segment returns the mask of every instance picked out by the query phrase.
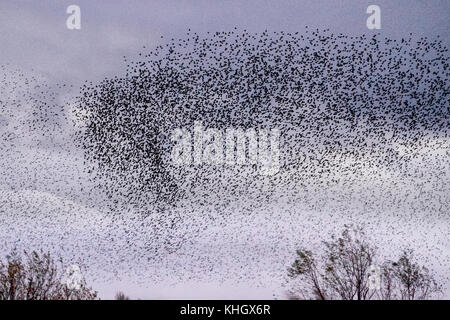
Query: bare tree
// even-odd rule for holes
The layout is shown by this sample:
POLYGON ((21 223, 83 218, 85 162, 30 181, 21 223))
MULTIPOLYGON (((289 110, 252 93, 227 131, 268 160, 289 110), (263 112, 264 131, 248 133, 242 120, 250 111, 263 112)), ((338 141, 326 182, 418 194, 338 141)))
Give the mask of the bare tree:
POLYGON ((356 300, 385 299, 385 300, 400 299, 408 300, 433 298, 441 292, 441 288, 430 274, 428 269, 412 262, 412 252, 404 252, 397 262, 387 261, 381 265, 379 277, 379 288, 370 287, 371 267, 376 263, 376 247, 369 242, 362 228, 346 226, 340 237, 333 236, 331 241, 323 241, 325 249, 323 254, 317 260, 311 251, 303 249, 297 251, 297 258, 288 271, 289 276, 300 280, 300 287, 291 290, 288 294, 290 298, 329 300, 329 299, 356 300))
POLYGON ((115 296, 115 300, 129 300, 131 299, 122 292, 120 291, 116 293, 115 296))
POLYGON ((340 237, 336 239, 333 235, 332 241, 324 242, 325 248, 325 253, 321 258, 322 264, 318 265, 311 251, 305 250, 298 250, 297 253, 298 258, 289 270, 289 275, 292 277, 300 276, 311 290, 302 293, 303 297, 311 297, 323 300, 329 299, 360 300, 369 299, 374 294, 369 290, 368 283, 368 277, 375 253, 375 248, 369 244, 362 229, 346 226, 340 237))
POLYGON ((6 262, 0 260, 0 300, 67 300, 71 299, 78 300, 91 300, 97 298, 97 293, 87 286, 86 282, 82 279, 77 289, 69 289, 63 282, 63 274, 57 264, 51 257, 49 253, 32 251, 31 253, 24 251, 25 261, 23 262, 21 256, 14 250, 10 255, 6 256, 6 262))
MULTIPOLYGON (((300 294, 304 296, 312 293, 315 299, 322 300, 326 300, 329 298, 325 292, 324 275, 320 272, 315 260, 311 251, 303 250, 298 250, 297 252, 298 258, 291 267, 288 271, 290 276, 293 277, 300 276, 310 291, 310 292, 305 293, 303 289, 298 290, 300 294)), ((293 292, 289 292, 293 299, 297 295, 293 292)))
POLYGON ((439 297, 442 292, 442 286, 438 284, 427 268, 414 262, 414 256, 412 250, 408 251, 404 251, 398 260, 394 262, 390 261, 385 262, 382 267, 382 273, 381 277, 382 285, 379 292, 380 298, 392 300, 422 300, 439 297))

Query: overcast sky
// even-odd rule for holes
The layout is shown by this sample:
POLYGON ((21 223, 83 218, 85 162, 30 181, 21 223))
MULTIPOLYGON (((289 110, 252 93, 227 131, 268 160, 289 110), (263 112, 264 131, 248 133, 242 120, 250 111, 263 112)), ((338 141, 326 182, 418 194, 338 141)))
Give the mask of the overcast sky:
POLYGON ((344 0, 329 1, 319 0, 295 1, 238 1, 234 0, 216 1, 212 0, 188 1, 140 1, 136 0, 122 1, 53 1, 49 0, 35 1, 3 1, 0 5, 0 26, 1 60, 25 68, 33 68, 51 77, 70 82, 82 79, 98 78, 123 70, 123 56, 135 55, 144 45, 149 49, 174 37, 183 37, 189 28, 196 32, 219 31, 231 30, 235 27, 252 31, 262 31, 266 29, 274 31, 302 31, 305 27, 325 29, 329 28, 334 32, 342 32, 348 34, 371 34, 376 31, 368 30, 366 26, 366 7, 371 4, 377 4, 381 7, 382 28, 379 32, 386 36, 398 38, 408 36, 410 32, 417 36, 434 37, 438 35, 448 44, 449 38, 448 17, 450 10, 450 4, 447 0, 423 1, 418 0, 376 1, 344 0), (68 30, 65 25, 67 17, 66 9, 71 3, 81 7, 82 23, 81 30, 68 30))
MULTIPOLYGON (((254 217, 232 221, 223 231, 216 225, 196 243, 186 247, 181 253, 185 260, 170 256, 164 261, 157 261, 147 269, 136 268, 144 275, 127 275, 118 280, 113 271, 115 263, 124 270, 130 261, 141 261, 136 252, 131 257, 125 252, 117 253, 113 249, 125 245, 119 234, 115 234, 117 243, 110 241, 111 232, 117 230, 110 225, 126 222, 112 220, 101 212, 101 196, 83 193, 83 185, 89 185, 81 156, 73 145, 71 127, 63 125, 58 134, 31 131, 23 120, 32 112, 24 102, 2 110, 2 116, 10 122, 5 132, 12 129, 20 138, 18 144, 10 145, 8 141, 2 144, 0 204, 3 212, 14 212, 13 216, 4 215, 0 220, 0 244, 5 243, 3 255, 20 241, 23 246, 40 244, 43 234, 52 247, 75 252, 86 261, 97 261, 91 272, 103 272, 103 277, 92 277, 104 297, 112 297, 115 290, 124 290, 135 298, 272 298, 274 293, 282 295, 280 272, 283 273, 297 242, 292 237, 301 234, 300 238, 312 238, 330 228, 342 226, 346 221, 341 215, 316 217, 298 228, 293 227, 292 215, 277 213, 271 218, 283 221, 285 228, 281 230, 263 217, 254 217), (270 258, 256 261, 243 257, 249 250, 261 253, 273 244, 270 240, 280 235, 284 231, 286 244, 276 262, 270 258), (218 240, 240 247, 236 254, 246 270, 245 274, 258 273, 259 280, 242 281, 232 258, 221 260, 229 252, 220 247, 218 240), (199 261, 194 261, 197 254, 210 260, 219 259, 221 264, 210 272, 221 276, 207 276, 202 280, 187 280, 191 277, 201 277, 204 267, 199 261), (172 275, 170 269, 189 260, 185 275, 172 275), (150 284, 144 272, 153 272, 160 281, 150 284), (243 238, 236 238, 236 229, 233 223, 238 223, 243 238), (128 282, 129 278, 138 283, 128 282), (60 226, 70 226, 67 230, 60 226)), ((333 32, 357 35, 379 33, 387 37, 396 38, 408 37, 411 32, 416 37, 441 38, 446 46, 450 44, 449 29, 450 1, 382 0, 373 1, 353 0, 263 1, 209 0, 189 1, 87 0, 71 1, 41 0, 37 1, 1 0, 0 5, 0 64, 5 74, 19 68, 27 77, 37 76, 33 84, 48 83, 51 88, 57 83, 74 84, 74 89, 65 93, 59 92, 56 101, 66 104, 65 98, 78 91, 78 86, 85 80, 96 81, 108 76, 124 74, 125 69, 124 56, 134 57, 146 47, 147 51, 174 38, 183 37, 188 30, 200 33, 231 30, 235 27, 252 31, 304 31, 306 26, 310 28, 329 29, 333 32), (371 3, 381 6, 382 30, 368 30, 366 26, 366 9, 371 3), (67 30, 66 25, 66 8, 73 3, 81 7, 81 30, 67 30)), ((405 234, 408 242, 414 243, 424 252, 432 245, 437 250, 429 254, 441 276, 448 277, 448 263, 450 249, 448 217, 420 219, 410 218, 411 223, 405 224, 401 217, 389 216, 376 228, 383 244, 401 247, 405 234), (395 234, 391 225, 397 226, 395 234)), ((3 81, 2 93, 11 93, 15 76, 9 75, 10 82, 3 81)), ((361 183, 374 188, 374 183, 368 175, 361 183)), ((445 186, 445 175, 435 183, 445 186)), ((297 209, 286 204, 284 211, 289 212, 297 209)), ((366 222, 379 221, 378 217, 366 218, 366 222)), ((449 166, 441 154, 444 171, 449 166)), ((13 101, 11 97, 0 97, 2 101, 13 101)), ((59 123, 56 114, 49 122, 59 123)), ((396 184, 395 173, 386 172, 393 175, 392 184, 396 184)))

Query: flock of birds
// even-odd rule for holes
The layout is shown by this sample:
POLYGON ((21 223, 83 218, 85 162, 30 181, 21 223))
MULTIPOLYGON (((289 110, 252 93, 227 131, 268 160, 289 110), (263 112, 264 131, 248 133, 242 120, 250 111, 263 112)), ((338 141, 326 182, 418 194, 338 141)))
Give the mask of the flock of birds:
MULTIPOLYGON (((143 283, 148 277, 148 265, 164 271, 174 279, 185 274, 205 274, 226 279, 232 272, 244 280, 254 277, 264 268, 275 278, 284 272, 298 244, 313 240, 325 230, 333 231, 349 220, 366 225, 374 235, 383 233, 380 243, 389 239, 408 245, 448 267, 449 259, 450 157, 449 49, 438 39, 419 38, 391 39, 379 36, 350 36, 323 30, 300 32, 218 32, 201 35, 190 32, 182 39, 161 40, 164 44, 140 54, 136 62, 125 59, 128 72, 96 83, 86 82, 71 103, 58 101, 58 96, 67 86, 48 86, 19 72, 11 73, 2 82, 0 101, 1 151, 7 155, 2 162, 2 176, 8 177, 1 190, 1 228, 6 229, 21 219, 43 223, 59 217, 69 229, 61 230, 15 230, 13 234, 44 244, 51 241, 56 250, 66 245, 80 251, 70 253, 119 275, 130 267, 142 271, 143 283), (229 167, 203 164, 175 168, 170 159, 172 131, 177 128, 192 128, 194 121, 201 121, 206 128, 279 129, 281 133, 280 148, 282 164, 280 172, 273 176, 262 176, 253 165, 229 167), (30 209, 26 205, 17 203, 41 188, 63 203, 44 213, 33 207, 34 214, 17 212, 30 209), (26 106, 23 120, 16 118, 21 106, 26 106), (52 152, 57 152, 60 160, 51 160, 52 152), (27 152, 29 148, 36 149, 37 154, 27 152)), ((48 196, 43 207, 56 200, 48 196)))

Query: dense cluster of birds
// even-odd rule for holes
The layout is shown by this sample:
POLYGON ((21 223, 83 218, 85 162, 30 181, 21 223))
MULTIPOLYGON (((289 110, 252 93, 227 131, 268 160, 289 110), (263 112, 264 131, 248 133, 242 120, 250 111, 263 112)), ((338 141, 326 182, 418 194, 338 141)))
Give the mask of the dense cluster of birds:
MULTIPOLYGON (((276 275, 283 267, 254 263, 269 253, 285 264, 297 242, 293 237, 301 230, 301 239, 313 239, 323 230, 341 226, 347 219, 369 224, 371 230, 386 230, 387 239, 397 236, 411 242, 448 229, 450 201, 449 194, 450 77, 448 48, 438 39, 419 38, 391 39, 376 35, 349 36, 322 30, 304 32, 270 32, 254 33, 234 31, 199 34, 190 32, 181 39, 161 40, 164 44, 141 53, 136 61, 125 60, 128 72, 96 83, 86 82, 71 105, 75 130, 70 143, 69 153, 82 150, 84 159, 83 172, 70 177, 84 186, 74 186, 81 195, 99 190, 97 197, 105 203, 104 212, 91 219, 104 230, 91 233, 100 248, 113 244, 110 254, 96 259, 100 265, 129 265, 131 261, 145 270, 145 264, 159 265, 174 278, 190 268, 225 277, 227 273, 234 272, 245 278, 258 276, 253 272, 242 273, 242 267, 267 268, 276 275), (170 138, 175 128, 192 128, 195 121, 201 121, 206 128, 280 129, 281 170, 274 176, 261 176, 255 166, 245 165, 232 167, 211 165, 174 166, 170 158, 173 142, 170 138), (235 257, 241 246, 245 252, 235 257), (417 231, 420 224, 430 227, 417 231), (406 230, 416 230, 417 234, 411 235, 406 230)), ((43 124, 50 138, 63 129, 51 122, 68 117, 67 104, 52 107, 35 100, 35 120, 23 122, 31 131, 43 124)), ((17 147, 12 140, 16 133, 6 123, 5 110, 15 110, 1 101, 2 148, 17 147)), ((438 258, 449 246, 445 241, 428 249, 438 258)), ((95 251, 84 246, 83 253, 95 251)))
POLYGON ((256 171, 245 167, 228 172, 225 167, 186 167, 179 170, 171 166, 170 151, 172 147, 169 136, 175 128, 191 128, 195 121, 202 121, 205 126, 225 130, 229 128, 278 128, 282 135, 283 172, 290 172, 288 180, 280 173, 267 188, 275 192, 283 183, 313 186, 319 184, 337 183, 336 177, 362 170, 365 165, 383 165, 398 171, 422 150, 421 143, 438 140, 437 148, 445 144, 449 131, 449 68, 448 49, 439 41, 431 41, 426 38, 394 40, 363 36, 353 37, 317 30, 303 34, 282 32, 254 34, 233 32, 219 32, 202 37, 191 33, 185 38, 170 41, 146 54, 137 62, 129 62, 126 76, 103 80, 100 84, 83 86, 79 106, 87 126, 79 138, 88 158, 94 163, 102 180, 107 176, 113 182, 105 188, 111 198, 123 195, 127 203, 136 202, 139 208, 143 202, 162 200, 173 205, 182 198, 207 202, 213 189, 236 198, 249 194, 257 180, 261 180, 256 171), (352 159, 351 166, 337 169, 335 165, 344 163, 346 159, 352 159), (196 185, 209 190, 203 197, 196 191, 196 185))

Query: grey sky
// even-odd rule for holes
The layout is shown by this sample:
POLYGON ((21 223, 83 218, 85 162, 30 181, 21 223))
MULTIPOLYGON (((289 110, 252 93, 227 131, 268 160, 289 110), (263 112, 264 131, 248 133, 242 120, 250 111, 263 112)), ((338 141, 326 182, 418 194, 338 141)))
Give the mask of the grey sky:
MULTIPOLYGON (((292 253, 302 239, 311 239, 317 244, 326 233, 350 220, 371 224, 381 222, 375 211, 356 217, 363 206, 364 190, 380 190, 380 195, 387 190, 412 198, 415 193, 408 181, 401 180, 387 167, 382 175, 391 179, 389 184, 380 186, 370 175, 360 177, 361 198, 353 202, 348 217, 341 213, 314 216, 312 212, 301 212, 306 223, 298 226, 289 213, 298 209, 293 204, 281 203, 279 208, 269 208, 267 216, 233 217, 226 221, 226 226, 214 225, 182 250, 179 259, 169 255, 165 261, 155 261, 148 269, 137 267, 133 274, 118 280, 113 269, 125 270, 128 263, 142 264, 148 257, 113 251, 118 247, 126 247, 126 228, 110 227, 130 221, 113 221, 103 213, 101 195, 87 194, 81 189, 89 184, 82 162, 82 158, 71 142, 72 128, 65 122, 57 135, 28 130, 27 122, 32 110, 19 104, 7 109, 10 114, 2 114, 19 137, 17 145, 2 144, 0 203, 3 212, 24 213, 18 220, 12 215, 0 216, 0 244, 5 243, 5 251, 15 245, 40 244, 40 231, 47 232, 47 243, 56 250, 72 251, 93 265, 90 271, 108 276, 91 277, 100 290, 102 296, 110 298, 115 290, 123 290, 133 297, 150 298, 272 298, 272 294, 282 295, 281 283, 286 264, 292 261, 292 253), (253 260, 258 253, 263 258, 266 249, 272 250, 272 240, 282 233, 285 243, 279 256, 253 260), (203 276, 204 267, 198 257, 220 261, 210 272, 213 276, 203 276), (170 273, 188 260, 185 275, 170 273), (153 272, 159 280, 150 284, 144 272, 153 272), (220 246, 223 242, 238 248, 232 254, 220 246), (239 278, 257 274, 260 278, 246 281, 239 278), (113 234, 117 242, 101 236, 113 234), (229 283, 223 284, 223 277, 229 278, 229 283), (129 277, 137 283, 126 282, 129 277), (235 265, 235 257, 242 265, 235 265), (235 296, 237 285, 240 296, 235 296), (237 227, 242 234, 236 235, 237 227)), ((78 92, 78 86, 85 80, 97 81, 107 76, 120 75, 126 70, 123 56, 134 58, 145 45, 148 50, 173 38, 183 37, 189 29, 199 33, 238 29, 252 31, 303 31, 305 26, 356 35, 377 33, 394 38, 408 37, 411 32, 416 37, 440 37, 446 45, 450 44, 449 18, 450 1, 383 0, 369 1, 356 0, 262 1, 210 1, 156 1, 42 0, 38 1, 2 0, 0 4, 0 65, 6 66, 2 72, 19 69, 28 76, 36 74, 51 86, 61 82, 75 85, 71 92, 58 91, 57 102, 65 104, 64 114, 69 114, 70 105, 63 99, 78 92), (374 3, 381 7, 382 30, 374 31, 366 29, 366 7, 374 3), (66 25, 66 7, 72 4, 81 6, 82 30, 67 30, 66 25)), ((390 211, 372 234, 381 239, 380 245, 402 248, 408 242, 415 243, 419 251, 424 252, 433 245, 437 252, 426 252, 443 278, 447 277, 450 247, 448 217, 428 214, 421 220, 406 210, 403 218, 390 211), (448 253, 439 257, 439 251, 448 253)), ((448 157, 444 153, 435 156, 440 161, 433 168, 447 173, 432 183, 442 187, 435 194, 448 205, 448 157)), ((136 235, 136 253, 144 247, 145 235, 136 235)), ((326 190, 319 197, 332 198, 334 190, 326 190)), ((428 172, 418 161, 412 170, 428 172)), ((138 230, 140 223, 133 221, 132 226, 138 230)), ((424 147, 423 155, 432 151, 424 147)), ((180 232, 189 233, 189 226, 180 232)), ((330 203, 329 212, 335 209, 330 203)))
POLYGON ((410 32, 417 36, 434 37, 438 35, 448 44, 449 38, 448 17, 450 10, 450 3, 446 1, 414 1, 410 0, 382 1, 339 0, 335 1, 312 0, 304 1, 205 1, 84 1, 20 1, 3 1, 0 5, 0 29, 1 56, 2 63, 8 62, 24 68, 33 68, 51 77, 69 82, 82 79, 99 78, 123 70, 123 55, 135 55, 145 45, 148 49, 173 37, 181 37, 190 29, 195 32, 200 32, 230 30, 235 27, 252 31, 274 30, 303 31, 304 27, 325 29, 329 28, 334 32, 343 32, 349 34, 370 34, 374 32, 366 28, 366 9, 369 4, 378 4, 382 9, 382 35, 398 38, 409 36, 410 32), (82 30, 68 30, 64 24, 67 18, 66 7, 72 4, 80 5, 82 17, 82 30))

